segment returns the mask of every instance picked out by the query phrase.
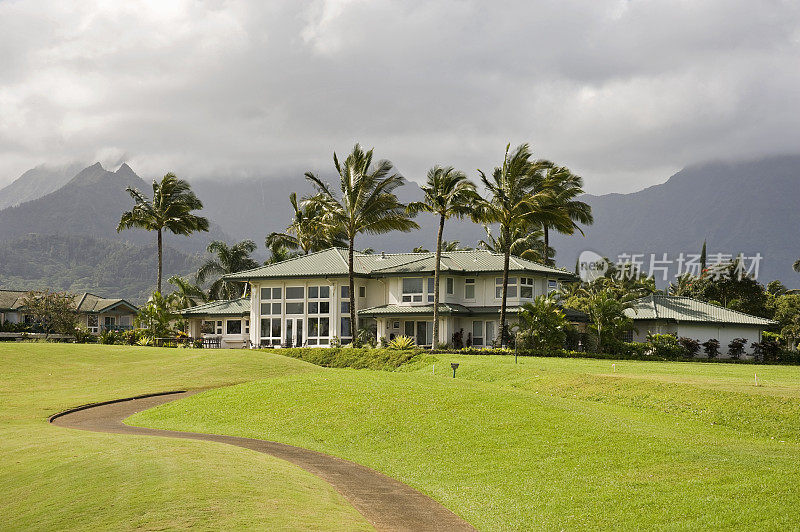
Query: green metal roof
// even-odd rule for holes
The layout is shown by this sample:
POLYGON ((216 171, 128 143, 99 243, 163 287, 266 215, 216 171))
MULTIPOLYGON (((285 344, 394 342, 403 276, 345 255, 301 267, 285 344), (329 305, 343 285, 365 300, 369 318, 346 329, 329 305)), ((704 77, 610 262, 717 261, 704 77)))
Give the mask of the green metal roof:
MULTIPOLYGON (((332 248, 327 250, 297 257, 273 264, 225 276, 228 280, 258 280, 278 278, 317 277, 339 277, 348 275, 348 253, 346 249, 332 248)), ((354 270, 356 275, 362 277, 379 277, 399 275, 434 273, 435 252, 384 254, 364 254, 357 251, 354 255, 354 270)), ((503 255, 484 250, 442 252, 441 272, 464 275, 482 273, 495 273, 503 271, 503 255)), ((566 270, 550 267, 512 255, 510 262, 510 271, 518 273, 534 273, 547 275, 561 279, 575 279, 574 275, 566 270)))
POLYGON ((251 306, 250 298, 240 298, 233 300, 220 300, 185 309, 180 313, 184 316, 189 317, 222 316, 244 316, 250 314, 251 306))
POLYGON ((762 326, 768 326, 777 323, 771 320, 747 314, 690 298, 689 297, 654 294, 633 301, 633 307, 625 310, 626 315, 635 320, 666 320, 680 322, 722 323, 727 324, 762 326))

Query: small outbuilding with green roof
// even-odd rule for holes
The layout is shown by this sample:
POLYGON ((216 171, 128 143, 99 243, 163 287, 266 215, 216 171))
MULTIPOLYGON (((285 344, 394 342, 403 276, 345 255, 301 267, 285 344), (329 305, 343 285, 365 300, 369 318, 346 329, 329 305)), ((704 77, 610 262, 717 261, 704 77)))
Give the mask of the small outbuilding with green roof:
POLYGON ((728 344, 735 338, 745 339, 748 351, 752 351, 751 344, 761 341, 762 332, 777 322, 683 296, 674 296, 659 294, 654 294, 633 301, 631 308, 625 309, 625 314, 634 321, 635 329, 630 339, 637 341, 645 341, 649 333, 658 334, 670 334, 680 337, 692 338, 702 343, 710 339, 719 340, 721 356, 727 356, 728 344))

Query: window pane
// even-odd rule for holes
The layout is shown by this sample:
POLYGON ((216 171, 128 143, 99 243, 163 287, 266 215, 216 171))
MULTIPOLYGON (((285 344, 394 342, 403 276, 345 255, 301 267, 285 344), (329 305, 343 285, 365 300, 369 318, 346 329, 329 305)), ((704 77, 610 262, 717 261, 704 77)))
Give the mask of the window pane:
POLYGON ((532 298, 533 296, 533 290, 531 286, 525 286, 523 285, 520 290, 521 296, 523 298, 532 298))
POLYGON ((330 287, 328 286, 323 286, 319 287, 319 297, 322 299, 329 299, 330 297, 330 287))
POLYGON ((308 297, 314 299, 318 298, 319 292, 319 288, 315 286, 313 286, 308 288, 308 297))
POLYGON ((281 313, 281 303, 272 303, 272 314, 275 315, 280 315, 281 313))
POLYGON ((491 321, 486 321, 486 346, 493 344, 495 337, 495 322, 491 321))
POLYGON ((286 300, 294 299, 292 300, 300 299, 304 299, 304 291, 303 287, 286 287, 286 300))
POLYGON ((324 337, 329 337, 329 318, 319 318, 319 336, 324 337))
POLYGON ((281 295, 282 289, 279 287, 272 289, 272 299, 276 300, 280 300, 281 299, 281 295))
POLYGON ((310 345, 317 345, 317 339, 313 339, 309 338, 307 342, 309 346, 310 345))
POLYGON ((304 302, 286 302, 286 314, 303 314, 304 310, 304 302))
POLYGON ((421 294, 423 291, 423 285, 422 278, 403 278, 402 285, 403 289, 403 293, 412 294, 417 293, 421 294))
POLYGON ((517 283, 517 278, 515 277, 509 277, 508 280, 508 284, 511 285, 516 285, 517 283))
POLYGON ((309 302, 308 305, 308 313, 311 314, 317 314, 319 310, 319 303, 317 302, 309 302))
POLYGON ((452 295, 454 292, 454 279, 452 278, 447 278, 446 281, 446 293, 452 295))
MULTIPOLYGON (((201 327, 201 334, 213 334, 214 330, 214 321, 203 321, 201 327)), ((97 327, 97 323, 96 319, 94 325, 89 324, 90 327, 97 327)))
POLYGON ((349 285, 346 285, 341 287, 341 296, 344 300, 344 298, 349 298, 349 285))
POLYGON ((241 334, 242 328, 242 324, 241 320, 228 320, 226 323, 226 334, 241 334))
POLYGON ((517 285, 515 284, 513 285, 509 283, 508 287, 507 288, 507 297, 510 298, 516 298, 517 296, 517 285))
MULTIPOLYGON (((273 319, 272 322, 271 326, 271 330, 272 334, 270 335, 274 338, 278 338, 279 339, 281 336, 281 323, 280 319, 273 319)), ((280 344, 280 339, 276 341, 280 344)))
POLYGON ((261 321, 261 332, 260 330, 261 337, 269 337, 270 335, 270 319, 268 318, 262 318, 261 321))
POLYGON ((483 322, 481 321, 473 321, 473 338, 479 337, 483 337, 483 322))
POLYGON ((366 297, 366 288, 365 286, 361 286, 360 288, 359 286, 359 297, 363 297, 362 298, 366 297))
POLYGON ((270 300, 271 298, 271 288, 262 288, 260 292, 261 294, 261 299, 264 300, 270 300))
POLYGON ((350 309, 350 305, 349 301, 345 301, 341 303, 341 312, 345 314, 349 313, 350 309))
POLYGON ((320 306, 319 311, 322 314, 328 314, 330 311, 330 303, 326 301, 322 301, 324 302, 320 302, 320 306))
POLYGON ((496 286, 495 297, 495 298, 500 299, 502 296, 502 286, 496 286))
POLYGON ((351 335, 350 324, 350 318, 348 317, 345 317, 341 318, 341 337, 350 337, 351 335))
POLYGON ((475 288, 474 284, 472 285, 468 284, 465 288, 465 299, 474 299, 475 297, 475 288))
POLYGON ((497 277, 499 278, 495 278, 495 284, 498 285, 502 285, 502 277, 497 277))
POLYGON ((427 289, 428 293, 432 293, 434 292, 434 288, 435 282, 434 284, 435 279, 432 277, 427 279, 427 289))
POLYGON ((414 322, 412 321, 406 321, 404 326, 405 328, 405 336, 408 336, 413 338, 415 336, 414 331, 414 322))
POLYGON ((261 303, 261 314, 264 315, 270 315, 271 303, 267 302, 265 303, 261 303))
POLYGON ((310 319, 309 322, 309 329, 308 336, 311 337, 317 337, 319 332, 318 321, 317 319, 310 319))

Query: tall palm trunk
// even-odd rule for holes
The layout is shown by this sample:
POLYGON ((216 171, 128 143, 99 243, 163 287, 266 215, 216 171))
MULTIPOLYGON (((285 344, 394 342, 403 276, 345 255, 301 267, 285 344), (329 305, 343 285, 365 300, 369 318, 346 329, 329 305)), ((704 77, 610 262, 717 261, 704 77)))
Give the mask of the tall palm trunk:
POLYGON ((357 327, 355 301, 354 280, 354 238, 351 237, 349 241, 349 253, 348 262, 349 284, 350 312, 350 324, 352 341, 355 342, 357 334, 357 327))
POLYGON ((440 266, 443 231, 445 223, 445 216, 441 214, 437 238, 437 246, 435 263, 434 286, 434 301, 433 320, 432 343, 431 349, 434 350, 439 342, 439 325, 440 277, 440 266))
POLYGON ((548 265, 550 264, 549 253, 549 228, 547 224, 543 224, 543 235, 544 243, 543 260, 544 264, 548 265))
MULTIPOLYGON (((506 319, 507 291, 510 259, 510 246, 507 245, 504 251, 504 261, 503 272, 502 293, 500 315, 500 325, 499 330, 501 347, 507 346, 506 319)), ((510 242, 510 233, 505 229, 505 241, 510 242)))
POLYGON ((158 268, 158 275, 157 284, 158 292, 161 293, 162 289, 163 254, 162 231, 163 230, 159 229, 157 238, 158 268))

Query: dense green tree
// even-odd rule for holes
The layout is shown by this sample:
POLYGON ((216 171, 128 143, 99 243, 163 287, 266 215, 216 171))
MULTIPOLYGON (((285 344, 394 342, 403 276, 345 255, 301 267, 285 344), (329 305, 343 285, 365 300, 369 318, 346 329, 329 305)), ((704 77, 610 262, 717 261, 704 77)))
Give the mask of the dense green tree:
POLYGON ((319 192, 308 200, 325 213, 326 223, 343 232, 348 243, 348 264, 350 311, 350 328, 353 335, 359 330, 355 304, 354 281, 354 263, 355 239, 360 234, 382 234, 397 230, 406 232, 420 228, 407 214, 405 205, 400 202, 394 192, 396 188, 404 184, 403 178, 394 172, 393 164, 387 160, 379 160, 373 166, 373 150, 365 151, 357 144, 342 164, 334 152, 334 166, 338 174, 340 191, 338 194, 320 178, 311 172, 305 173, 306 177, 319 192))
POLYGON ((196 231, 208 231, 209 223, 206 218, 192 214, 193 211, 202 209, 203 205, 193 192, 188 182, 177 178, 173 173, 167 173, 160 182, 154 180, 152 185, 153 195, 151 199, 132 187, 126 189, 136 203, 131 211, 124 212, 117 227, 117 232, 134 227, 157 232, 158 273, 157 280, 157 291, 161 294, 162 288, 163 254, 162 232, 166 230, 173 233, 187 236, 196 231))
POLYGON ((258 262, 251 258, 251 254, 256 250, 256 244, 251 240, 245 240, 231 246, 221 241, 213 241, 207 246, 207 251, 215 256, 207 260, 200 268, 197 273, 197 281, 202 284, 210 279, 209 299, 232 299, 243 297, 244 293, 242 283, 226 280, 223 276, 258 267, 258 262))
POLYGON ((34 322, 48 335, 52 333, 67 335, 74 334, 77 322, 77 314, 75 300, 76 295, 65 292, 53 292, 49 290, 28 292, 23 297, 21 303, 26 315, 32 316, 34 322))
POLYGON ((438 225, 434 271, 433 341, 431 349, 435 349, 439 340, 439 316, 441 255, 443 248, 443 234, 446 221, 451 218, 462 218, 470 214, 472 206, 480 200, 474 184, 466 176, 463 172, 457 170, 450 166, 443 167, 436 165, 428 171, 426 182, 420 187, 424 195, 422 201, 410 203, 407 208, 409 214, 414 215, 421 212, 427 212, 438 216, 438 225))
POLYGON ((152 295, 146 304, 141 308, 135 319, 135 327, 147 329, 151 338, 162 338, 170 336, 174 333, 173 324, 180 319, 180 315, 175 312, 168 298, 156 290, 152 295))

